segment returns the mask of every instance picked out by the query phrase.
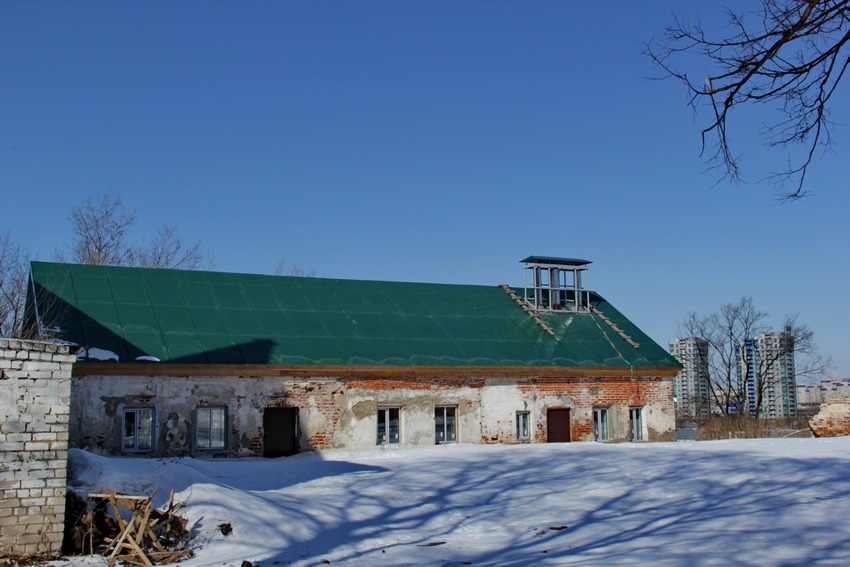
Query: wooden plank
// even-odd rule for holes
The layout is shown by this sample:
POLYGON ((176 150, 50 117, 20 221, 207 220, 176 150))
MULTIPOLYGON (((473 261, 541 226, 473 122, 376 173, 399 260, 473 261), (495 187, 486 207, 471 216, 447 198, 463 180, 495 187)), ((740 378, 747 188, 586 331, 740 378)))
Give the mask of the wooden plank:
POLYGON ((136 496, 109 491, 104 493, 93 493, 88 495, 89 498, 98 498, 107 499, 111 497, 115 497, 120 498, 125 500, 140 501, 144 501, 150 498, 147 496, 136 496))
POLYGON ((154 532, 151 525, 147 522, 144 526, 144 533, 148 538, 153 545, 161 552, 167 551, 163 545, 162 545, 157 536, 154 532))
POLYGON ((134 549, 139 558, 144 562, 145 567, 153 567, 153 563, 148 559, 144 551, 136 543, 133 538, 129 538, 128 541, 134 549))
POLYGON ((191 550, 168 550, 162 543, 154 530, 157 526, 175 521, 179 524, 177 536, 183 535, 179 527, 185 528, 185 521, 173 513, 183 505, 174 501, 174 490, 170 491, 167 506, 164 512, 153 507, 153 496, 157 494, 158 489, 149 496, 141 496, 121 494, 109 490, 89 496, 94 499, 107 499, 112 507, 118 521, 122 527, 118 536, 114 538, 104 538, 109 553, 107 563, 108 567, 114 567, 117 561, 121 561, 136 567, 154 567, 154 561, 172 562, 191 555, 191 550), (126 522, 121 515, 122 507, 133 514, 126 522), (145 547, 157 549, 149 553, 145 549, 145 547))
MULTIPOLYGON (((623 376, 623 367, 591 366, 583 367, 561 366, 440 366, 342 365, 308 365, 300 366, 278 365, 232 365, 162 364, 150 367, 144 372, 136 364, 111 363, 95 368, 96 363, 74 364, 74 376, 88 375, 121 377, 142 376, 205 376, 213 378, 250 378, 267 376, 291 378, 310 377, 331 380, 359 379, 373 377, 504 377, 511 378, 529 376, 577 376, 600 377, 623 376), (78 374, 77 369, 83 366, 87 368, 78 374)), ((679 367, 662 367, 635 367, 633 372, 648 376, 677 376, 679 367)), ((629 369, 625 366, 625 373, 629 375, 629 369)))
POLYGON ((127 525, 124 530, 122 530, 118 539, 112 544, 113 548, 112 553, 108 557, 108 566, 113 567, 117 560, 116 558, 122 548, 122 545, 127 538, 128 537, 129 525, 127 525))
POLYGON ((123 532, 126 530, 126 524, 121 514, 116 501, 114 493, 108 495, 109 501, 112 507, 117 522, 119 526, 119 530, 123 532))
MULTIPOLYGON (((149 526, 148 522, 152 506, 152 502, 149 500, 142 511, 141 516, 138 517, 138 524, 136 538, 135 540, 137 545, 141 545, 144 537, 149 530, 149 526)), ((134 516, 135 518, 138 514, 138 511, 134 516)), ((151 539, 156 539, 155 537, 151 539)))

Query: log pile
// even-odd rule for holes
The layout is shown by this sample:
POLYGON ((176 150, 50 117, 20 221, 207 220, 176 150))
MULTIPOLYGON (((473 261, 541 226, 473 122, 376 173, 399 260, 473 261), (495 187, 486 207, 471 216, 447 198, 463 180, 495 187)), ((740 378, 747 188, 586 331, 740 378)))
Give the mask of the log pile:
POLYGON ((191 556, 191 551, 188 547, 187 519, 176 514, 183 504, 174 502, 174 491, 170 493, 168 504, 162 509, 155 509, 152 502, 156 492, 148 496, 122 494, 107 490, 102 493, 90 494, 87 508, 92 511, 82 518, 88 533, 88 551, 97 551, 108 557, 108 566, 113 567, 119 561, 129 565, 147 567, 175 562, 191 556))

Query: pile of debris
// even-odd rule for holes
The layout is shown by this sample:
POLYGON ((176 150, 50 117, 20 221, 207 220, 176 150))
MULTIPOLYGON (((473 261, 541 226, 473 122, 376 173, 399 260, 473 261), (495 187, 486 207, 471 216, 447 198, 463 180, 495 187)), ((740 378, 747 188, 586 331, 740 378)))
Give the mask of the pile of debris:
POLYGON ((175 562, 191 556, 191 551, 188 547, 187 519, 176 514, 183 504, 174 502, 174 492, 171 491, 167 505, 162 509, 155 509, 152 502, 156 492, 148 496, 122 494, 107 490, 102 493, 90 494, 87 500, 81 500, 69 493, 66 509, 67 519, 64 552, 69 553, 99 553, 109 557, 108 566, 112 567, 119 561, 131 565, 144 567, 175 562))

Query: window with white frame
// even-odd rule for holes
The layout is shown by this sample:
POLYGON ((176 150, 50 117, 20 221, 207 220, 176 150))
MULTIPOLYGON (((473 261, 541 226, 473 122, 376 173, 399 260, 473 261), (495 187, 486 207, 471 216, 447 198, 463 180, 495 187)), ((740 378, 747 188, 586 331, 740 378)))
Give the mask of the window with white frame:
POLYGON ((435 406, 435 443, 442 443, 453 442, 457 441, 456 414, 456 406, 435 406))
POLYGON ((630 423, 630 432, 632 441, 643 440, 643 426, 642 407, 633 407, 629 409, 630 423))
POLYGON ((196 447, 201 450, 220 449, 226 448, 226 408, 222 407, 200 407, 196 409, 196 447))
POLYGON ((154 412, 153 408, 124 408, 122 415, 122 451, 127 452, 147 452, 153 450, 154 442, 154 412))
POLYGON ((604 441, 609 439, 608 414, 608 407, 595 407, 593 410, 593 427, 594 437, 596 441, 604 441))
POLYGON ((400 409, 396 407, 379 407, 377 411, 377 445, 392 444, 398 444, 400 437, 400 420, 399 422, 400 409))
POLYGON ((518 440, 526 440, 530 439, 530 411, 516 411, 516 435, 518 440))

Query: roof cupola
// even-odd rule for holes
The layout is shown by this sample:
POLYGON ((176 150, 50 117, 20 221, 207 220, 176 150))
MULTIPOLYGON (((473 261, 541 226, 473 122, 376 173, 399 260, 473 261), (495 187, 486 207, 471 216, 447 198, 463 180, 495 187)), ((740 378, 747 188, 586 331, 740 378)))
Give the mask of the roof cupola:
POLYGON ((589 261, 580 259, 537 256, 530 256, 520 261, 525 264, 524 293, 524 300, 537 311, 575 313, 587 313, 590 309, 589 291, 586 287, 589 261))

